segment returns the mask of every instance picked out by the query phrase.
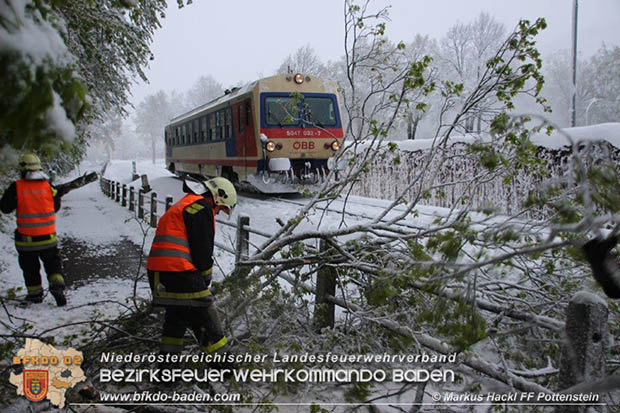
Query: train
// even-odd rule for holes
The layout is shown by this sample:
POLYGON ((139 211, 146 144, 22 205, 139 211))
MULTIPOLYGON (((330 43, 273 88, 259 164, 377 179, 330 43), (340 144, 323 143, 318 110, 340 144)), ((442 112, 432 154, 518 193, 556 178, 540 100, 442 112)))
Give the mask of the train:
POLYGON ((239 187, 266 193, 282 193, 299 192, 305 187, 311 187, 325 180, 330 170, 330 160, 341 148, 344 138, 340 98, 336 82, 301 73, 271 76, 254 81, 242 87, 229 89, 222 96, 170 120, 164 129, 166 167, 177 175, 208 176, 225 176, 239 187))

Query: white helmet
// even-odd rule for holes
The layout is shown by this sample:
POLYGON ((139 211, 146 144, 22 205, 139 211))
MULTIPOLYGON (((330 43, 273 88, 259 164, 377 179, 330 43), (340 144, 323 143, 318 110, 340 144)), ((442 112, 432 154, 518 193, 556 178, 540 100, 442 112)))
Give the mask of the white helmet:
POLYGON ((235 187, 228 179, 221 177, 216 177, 203 182, 204 184, 211 193, 215 204, 220 206, 227 207, 231 211, 236 206, 237 200, 237 195, 235 187))
POLYGON ((195 181, 192 179, 186 179, 184 182, 185 186, 192 192, 198 195, 202 195, 207 192, 211 194, 215 205, 225 207, 230 212, 235 206, 237 202, 237 195, 235 187, 228 179, 221 177, 217 177, 202 181, 195 181))

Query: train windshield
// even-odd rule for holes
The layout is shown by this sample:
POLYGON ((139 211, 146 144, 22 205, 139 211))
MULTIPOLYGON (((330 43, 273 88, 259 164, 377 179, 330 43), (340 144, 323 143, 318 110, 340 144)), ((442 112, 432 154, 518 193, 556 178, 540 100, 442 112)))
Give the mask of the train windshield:
POLYGON ((330 126, 336 126, 336 120, 333 102, 331 98, 325 97, 306 97, 304 100, 303 110, 304 114, 304 120, 308 123, 321 127, 330 126))
POLYGON ((266 121, 268 125, 276 126, 297 125, 299 121, 298 118, 299 116, 297 104, 297 100, 291 97, 267 97, 265 100, 266 121))
POLYGON ((314 96, 304 95, 296 96, 264 96, 263 114, 266 125, 283 127, 285 126, 296 127, 300 126, 307 127, 332 127, 338 125, 337 113, 335 107, 335 100, 333 95, 314 96))

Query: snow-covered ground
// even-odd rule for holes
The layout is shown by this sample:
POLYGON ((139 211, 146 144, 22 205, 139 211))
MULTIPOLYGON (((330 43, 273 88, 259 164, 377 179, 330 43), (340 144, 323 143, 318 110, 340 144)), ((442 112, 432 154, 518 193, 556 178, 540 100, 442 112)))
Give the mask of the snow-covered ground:
MULTIPOLYGON (((126 305, 131 307, 135 275, 144 272, 144 261, 138 271, 139 253, 135 259, 119 270, 118 276, 91 274, 65 273, 68 280, 88 277, 88 281, 73 285, 67 290, 68 306, 57 309, 52 298, 48 296, 42 304, 20 307, 16 300, 5 299, 6 311, 0 308, 0 334, 9 334, 13 331, 24 332, 24 322, 32 326, 26 334, 54 336, 58 344, 65 346, 80 346, 80 331, 90 327, 78 323, 95 318, 99 320, 112 319, 126 310, 126 305)), ((144 242, 144 254, 148 253, 155 230, 138 221, 132 212, 103 194, 98 183, 93 183, 70 193, 63 198, 63 206, 57 217, 59 239, 69 239, 88 248, 82 252, 82 259, 108 257, 114 261, 116 255, 125 257, 129 254, 119 242, 129 242, 139 247, 144 242)), ((235 245, 235 228, 222 223, 235 224, 239 215, 250 216, 250 226, 267 234, 275 233, 280 227, 278 220, 285 221, 293 217, 308 200, 298 197, 279 199, 242 195, 231 217, 219 217, 216 242, 231 247, 235 245)), ((320 228, 324 230, 367 222, 383 211, 390 201, 350 196, 346 201, 339 199, 327 205, 323 203, 317 205, 300 225, 299 231, 320 228)), ((0 235, 0 263, 3 283, 0 289, 0 296, 6 298, 18 289, 17 296, 24 296, 23 279, 13 244, 14 216, 5 217, 0 235)), ((165 163, 161 160, 154 164, 149 161, 137 162, 137 174, 147 174, 150 185, 161 200, 170 195, 175 201, 183 196, 182 182, 165 170, 165 163)), ((448 209, 426 206, 417 206, 417 216, 411 214, 397 224, 423 228, 431 225, 436 218, 450 213, 448 209)), ((132 161, 111 161, 104 174, 105 178, 136 187, 140 186, 140 180, 132 181, 132 161)), ((231 253, 216 247, 215 255, 216 265, 214 276, 216 280, 228 275, 234 267, 234 258, 231 253)), ((137 299, 149 299, 150 293, 147 283, 143 278, 137 285, 137 299)), ((265 238, 251 233, 250 244, 259 247, 265 238)), ((100 166, 82 165, 81 172, 100 169, 100 166)), ((403 206, 398 206, 384 219, 389 219, 402 210, 403 206)), ((71 251, 64 250, 65 256, 71 251)))
MULTIPOLYGON (((33 326, 29 334, 38 335, 47 331, 60 342, 64 337, 78 333, 83 326, 78 324, 55 329, 59 326, 91 319, 95 315, 99 318, 113 317, 124 311, 124 305, 130 305, 139 256, 136 260, 116 277, 101 277, 96 274, 64 274, 68 280, 87 278, 92 281, 67 290, 68 304, 65 308, 56 308, 52 296, 45 297, 44 303, 21 308, 15 300, 6 300, 7 311, 0 311, 0 334, 8 334, 12 328, 20 329, 24 322, 33 326)), ((123 239, 140 246, 144 242, 143 253, 148 254, 155 230, 136 220, 135 214, 103 194, 97 181, 69 193, 63 198, 62 207, 57 216, 57 227, 59 239, 71 239, 87 247, 85 259, 91 256, 113 256, 123 239)), ((302 197, 279 200, 240 196, 238 204, 230 217, 219 215, 218 220, 230 224, 236 224, 238 214, 250 216, 250 226, 264 233, 273 234, 280 228, 277 218, 285 222, 295 216, 305 201, 302 197)), ((312 211, 308 219, 300 224, 300 229, 334 229, 340 226, 367 221, 389 204, 389 201, 352 197, 346 204, 340 200, 332 203, 327 211, 320 205, 312 211), (343 223, 343 207, 346 211, 343 223)), ((14 290, 19 298, 25 295, 22 273, 18 265, 13 240, 15 224, 13 216, 4 216, 4 229, 0 234, 0 246, 3 284, 0 288, 0 295, 5 298, 14 290)), ((161 200, 170 195, 175 201, 183 197, 182 182, 165 169, 164 162, 161 160, 154 164, 149 161, 137 162, 137 174, 147 174, 151 186, 161 200)), ((139 188, 141 180, 131 181, 132 161, 111 161, 103 177, 139 188)), ((214 279, 218 280, 231 272, 234 266, 234 255, 216 246, 214 279)), ((415 225, 423 225, 446 213, 446 209, 430 207, 419 207, 415 225)), ((234 248, 235 242, 235 227, 218 223, 216 242, 234 248)), ((138 284, 138 297, 148 299, 151 293, 144 278, 138 284)), ((250 234, 250 244, 258 247, 266 238, 256 234, 250 234)), ((82 165, 81 172, 100 169, 93 165, 82 165)), ((70 339, 67 344, 78 345, 70 339)), ((144 273, 144 260, 140 272, 144 273)), ((65 179, 72 179, 76 174, 65 179)))
MULTIPOLYGON (((51 296, 47 296, 42 304, 33 305, 23 308, 14 300, 5 300, 7 311, 0 311, 0 333, 7 334, 13 327, 22 331, 22 324, 27 323, 33 327, 27 333, 35 335, 54 336, 57 342, 63 342, 64 337, 78 333, 83 326, 78 324, 56 329, 59 326, 91 319, 95 316, 99 319, 119 314, 132 295, 133 281, 129 276, 136 273, 137 268, 127 268, 125 273, 116 277, 100 278, 95 274, 64 274, 67 280, 86 277, 95 280, 75 288, 68 288, 67 293, 68 305, 59 309, 51 296)), ((131 215, 101 193, 98 183, 92 183, 66 195, 62 201, 63 206, 57 215, 57 228, 60 241, 70 238, 88 247, 89 254, 93 256, 112 253, 111 249, 123 238, 140 245, 142 238, 140 227, 136 220, 131 219, 131 215)), ((21 269, 18 264, 13 239, 15 221, 13 215, 3 218, 3 230, 0 234, 0 260, 2 267, 2 285, 0 295, 6 298, 11 290, 16 292, 18 298, 26 295, 21 269)), ((147 284, 139 283, 138 294, 146 299, 149 293, 147 284)), ((47 287, 44 270, 42 269, 43 286, 47 287)), ((77 345, 80 343, 71 339, 67 344, 77 345)))

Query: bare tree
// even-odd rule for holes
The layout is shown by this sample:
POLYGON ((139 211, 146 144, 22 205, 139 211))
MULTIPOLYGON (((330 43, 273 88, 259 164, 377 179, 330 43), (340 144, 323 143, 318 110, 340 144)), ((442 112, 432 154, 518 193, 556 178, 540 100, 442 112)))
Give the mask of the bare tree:
MULTIPOLYGON (((538 159, 535 146, 529 140, 532 119, 510 117, 514 98, 524 93, 545 104, 539 94, 542 87, 541 61, 533 39, 546 25, 544 20, 522 21, 498 46, 482 68, 476 83, 467 88, 457 81, 432 82, 427 77, 429 57, 402 66, 402 46, 390 47, 384 36, 387 9, 372 10, 369 2, 358 5, 345 1, 346 79, 345 106, 349 116, 346 148, 341 155, 348 167, 340 181, 328 180, 312 199, 242 264, 252 269, 243 285, 252 289, 232 294, 243 304, 254 303, 263 292, 272 299, 278 294, 273 282, 277 276, 292 283, 296 291, 313 291, 312 280, 318 269, 327 267, 336 272, 339 291, 330 301, 347 310, 341 329, 352 334, 337 333, 339 349, 363 348, 378 353, 389 351, 392 340, 405 340, 399 345, 443 354, 460 353, 459 361, 470 374, 491 377, 518 391, 552 392, 545 378, 558 372, 554 368, 538 374, 531 366, 547 366, 563 327, 563 313, 558 303, 565 303, 582 282, 572 277, 583 268, 568 247, 577 246, 585 228, 592 231, 620 218, 610 201, 587 195, 603 189, 586 179, 588 167, 576 152, 561 178, 547 176, 547 161, 538 159), (385 176, 404 181, 385 209, 364 221, 350 222, 347 217, 348 192, 371 167, 376 156, 388 157, 397 166, 402 160, 402 154, 385 140, 410 93, 418 88, 427 94, 437 90, 443 98, 435 138, 409 176, 385 176), (509 185, 522 173, 540 177, 539 194, 510 215, 498 214, 492 205, 485 208, 474 208, 471 199, 485 181, 509 185), (450 145, 450 138, 485 99, 494 99, 497 112, 491 123, 491 139, 465 146, 461 152, 450 145), (419 202, 431 195, 449 191, 457 184, 467 188, 443 213, 419 221, 419 202), (341 226, 325 228, 302 225, 318 205, 341 211, 341 226), (553 195, 552 213, 546 221, 525 219, 526 210, 550 208, 539 200, 553 195), (469 159, 481 166, 475 170, 458 170, 459 162, 469 159), (446 168, 458 169, 447 179, 437 179, 446 168), (317 239, 323 240, 328 248, 317 249, 317 239), (575 216, 563 208, 570 200, 575 216), (492 362, 480 352, 495 354, 492 362)), ((279 319, 277 325, 267 326, 259 321, 263 316, 252 306, 252 315, 246 313, 245 328, 286 334, 284 326, 303 322, 293 313, 279 319)), ((315 336, 303 342, 318 346, 322 341, 315 336)), ((475 378, 464 382, 463 387, 477 383, 475 378)), ((617 172, 611 180, 618 189, 617 172)))
POLYGON ((224 94, 223 86, 210 75, 207 76, 201 76, 186 93, 185 105, 190 108, 194 108, 204 104, 224 94))
MULTIPOLYGON (((443 73, 444 79, 453 79, 464 85, 465 90, 469 91, 477 88, 483 74, 486 70, 487 61, 493 56, 500 46, 504 38, 505 29, 504 25, 494 20, 489 14, 482 12, 474 21, 467 24, 459 23, 451 27, 441 42, 440 56, 448 70, 443 73)), ((465 132, 472 132, 476 130, 479 134, 483 129, 482 122, 491 120, 495 113, 491 108, 495 100, 490 96, 478 102, 478 106, 472 110, 465 122, 465 132)))
POLYGON ((315 50, 308 44, 302 47, 301 47, 293 54, 289 54, 276 71, 275 74, 300 73, 322 77, 327 74, 326 69, 324 65, 316 54, 315 50))
POLYGON ((138 105, 134 119, 137 133, 151 143, 152 162, 155 163, 157 152, 157 143, 163 144, 164 128, 167 123, 173 116, 173 109, 168 96, 164 91, 160 91, 155 94, 146 96, 144 100, 138 105))
MULTIPOLYGON (((587 125, 595 123, 610 122, 616 121, 620 112, 620 85, 618 81, 620 57, 620 46, 613 48, 602 47, 590 60, 580 59, 578 65, 578 81, 576 93, 576 116, 578 125, 587 125)), ((554 106, 553 120, 562 126, 569 125, 570 121, 569 111, 572 97, 572 75, 570 69, 570 57, 567 50, 553 55, 546 62, 545 74, 547 78, 545 93, 554 106)))

